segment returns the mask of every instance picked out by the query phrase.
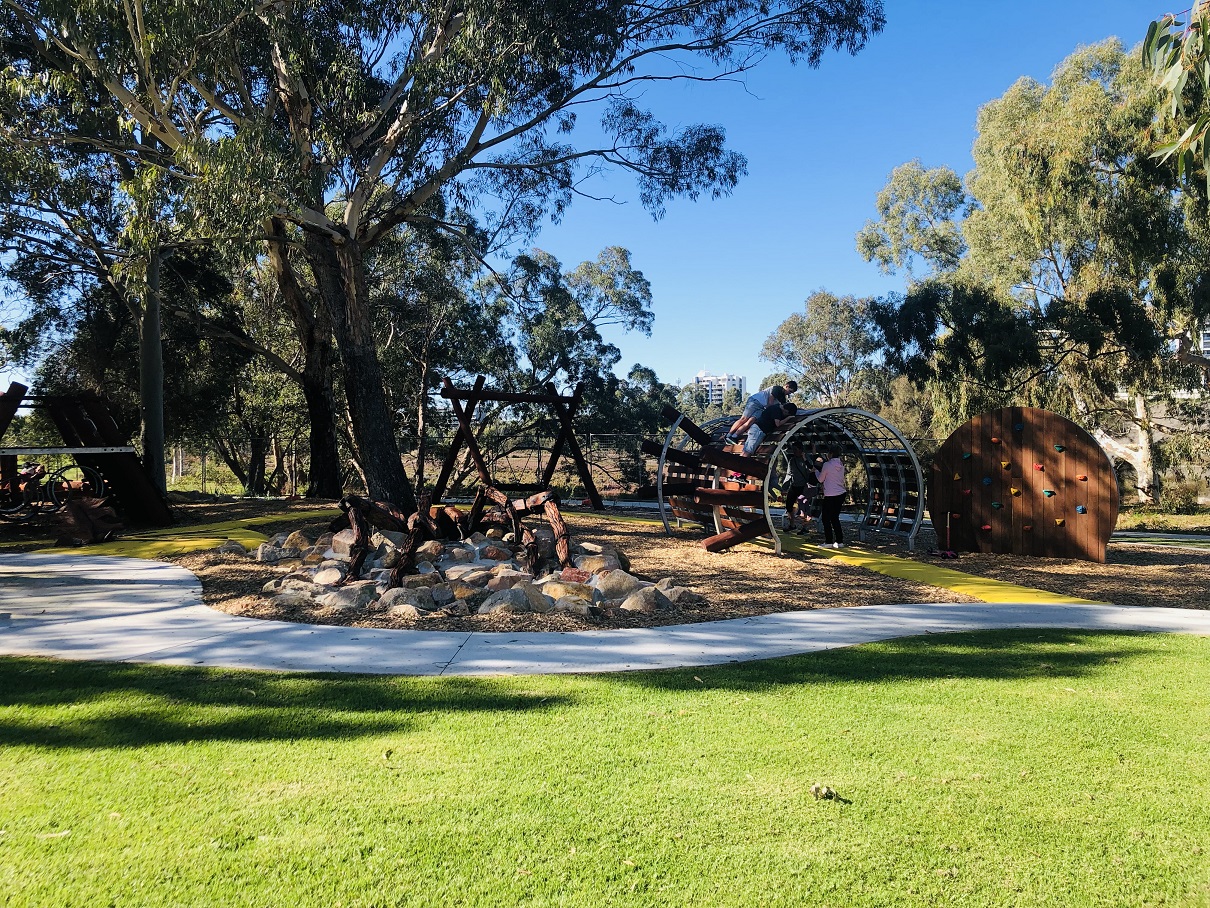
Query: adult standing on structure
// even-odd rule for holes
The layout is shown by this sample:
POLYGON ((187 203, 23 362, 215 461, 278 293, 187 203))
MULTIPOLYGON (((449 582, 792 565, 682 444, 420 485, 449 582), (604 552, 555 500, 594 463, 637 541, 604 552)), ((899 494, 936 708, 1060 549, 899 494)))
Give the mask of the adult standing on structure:
POLYGON ((840 514, 847 492, 844 463, 841 459, 839 450, 832 448, 828 450, 828 458, 819 469, 815 471, 820 484, 820 491, 822 495, 822 510, 821 517, 825 538, 825 545, 838 549, 844 546, 843 532, 840 520, 840 514))

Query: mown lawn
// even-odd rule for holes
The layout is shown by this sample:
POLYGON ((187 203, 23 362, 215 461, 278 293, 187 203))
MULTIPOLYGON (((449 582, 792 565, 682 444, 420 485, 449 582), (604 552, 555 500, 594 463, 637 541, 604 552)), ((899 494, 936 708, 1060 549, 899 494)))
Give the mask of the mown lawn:
POLYGON ((466 680, 316 676, 0 659, 0 905, 388 906, 825 905, 1210 905, 1210 638, 1029 631, 927 637, 747 665, 627 675, 466 680), (830 785, 851 804, 812 798, 814 782, 830 785))

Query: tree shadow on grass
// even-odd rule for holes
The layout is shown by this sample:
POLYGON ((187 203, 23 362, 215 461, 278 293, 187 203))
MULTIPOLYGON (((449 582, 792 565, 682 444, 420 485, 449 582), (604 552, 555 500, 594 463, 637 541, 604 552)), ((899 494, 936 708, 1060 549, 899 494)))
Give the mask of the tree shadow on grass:
POLYGON ((1161 650, 1141 643, 1126 649, 1120 646, 1120 636, 1146 636, 1125 631, 1100 632, 1053 629, 1013 629, 924 635, 788 657, 715 666, 615 675, 616 680, 649 688, 675 690, 713 688, 758 691, 793 685, 927 681, 943 679, 1024 680, 1039 678, 1076 679, 1096 672, 1108 665, 1151 655, 1161 650))
POLYGON ((335 739, 405 732, 424 721, 424 714, 526 712, 552 709, 570 704, 569 696, 522 690, 506 679, 418 678, 309 674, 305 675, 108 663, 64 662, 36 658, 0 657, 0 744, 95 749, 193 742, 335 739))

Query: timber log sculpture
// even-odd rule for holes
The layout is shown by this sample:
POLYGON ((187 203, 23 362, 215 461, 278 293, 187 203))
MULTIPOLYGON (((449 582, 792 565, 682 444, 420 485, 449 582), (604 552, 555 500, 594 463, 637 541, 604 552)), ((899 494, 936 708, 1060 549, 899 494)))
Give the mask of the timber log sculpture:
POLYGON ((727 416, 699 426, 673 407, 664 407, 663 416, 671 425, 662 443, 644 442, 643 452, 658 459, 657 494, 665 530, 671 535, 670 513, 677 522, 699 523, 715 530, 701 545, 714 553, 763 536, 771 537, 777 555, 783 548, 772 509, 783 505, 778 482, 786 468, 788 444, 801 441, 808 452, 834 447, 851 463, 855 460, 865 471, 869 492, 859 530, 859 539, 872 530, 904 536, 912 550, 922 519, 923 476, 919 462, 909 443, 893 426, 874 414, 844 406, 800 411, 795 420, 767 437, 753 456, 744 456, 741 445, 727 445, 725 435, 737 416, 727 416), (729 479, 731 473, 742 474, 742 481, 729 479))

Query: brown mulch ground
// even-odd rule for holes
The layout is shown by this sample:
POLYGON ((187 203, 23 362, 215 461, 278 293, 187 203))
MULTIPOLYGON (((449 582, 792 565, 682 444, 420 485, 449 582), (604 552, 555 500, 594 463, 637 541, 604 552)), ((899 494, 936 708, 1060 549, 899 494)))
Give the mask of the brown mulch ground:
MULTIPOLYGON (((347 616, 316 610, 300 613, 272 609, 260 590, 266 582, 286 571, 239 557, 206 552, 170 559, 199 575, 206 603, 220 610, 244 616, 309 623, 467 631, 579 630, 589 628, 637 627, 699 622, 796 610, 888 603, 973 601, 950 591, 882 576, 826 558, 773 557, 767 549, 746 546, 714 556, 698 546, 703 534, 686 527, 667 537, 661 526, 568 509, 564 510, 573 538, 614 544, 630 557, 634 574, 653 581, 667 576, 705 598, 705 604, 685 605, 659 615, 598 619, 569 615, 495 615, 405 621, 368 614, 350 622, 347 616)), ((1066 559, 1038 559, 1015 556, 970 554, 937 563, 967 573, 1059 593, 1120 604, 1210 609, 1210 554, 1168 548, 1111 544, 1106 565, 1066 559)), ((182 504, 174 507, 182 526, 326 507, 330 502, 241 499, 182 504)), ((871 546, 902 556, 928 561, 927 552, 936 545, 929 530, 922 530, 914 557, 897 538, 874 541, 871 546)), ((286 518, 257 528, 269 534, 307 526, 320 527, 324 522, 286 518)))

